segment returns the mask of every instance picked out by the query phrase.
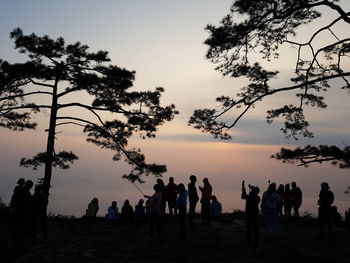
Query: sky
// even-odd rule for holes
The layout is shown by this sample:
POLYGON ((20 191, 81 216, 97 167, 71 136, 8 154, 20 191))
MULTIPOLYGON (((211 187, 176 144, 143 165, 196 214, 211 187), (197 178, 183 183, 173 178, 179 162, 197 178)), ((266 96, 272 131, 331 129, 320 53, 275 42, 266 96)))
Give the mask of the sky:
MULTIPOLYGON (((281 123, 277 122, 269 125, 265 121, 265 110, 289 103, 290 93, 266 99, 242 119, 233 131, 233 139, 229 141, 219 141, 188 126, 187 122, 194 109, 215 106, 215 98, 222 95, 233 95, 246 81, 224 77, 214 70, 215 66, 204 58, 207 48, 203 43, 208 35, 204 29, 207 24, 217 24, 229 10, 232 0, 194 0, 189 1, 151 0, 81 1, 0 0, 0 58, 13 62, 24 61, 25 57, 13 49, 14 45, 9 35, 13 28, 21 27, 26 35, 33 32, 39 35, 47 34, 53 38, 61 36, 69 43, 78 41, 89 46, 92 51, 107 50, 113 63, 130 70, 136 70, 135 90, 149 90, 159 86, 166 88, 162 100, 164 105, 174 103, 180 112, 173 121, 160 127, 156 138, 144 140, 133 138, 129 145, 140 147, 145 154, 147 161, 166 164, 168 169, 164 176, 165 183, 171 175, 175 178, 175 182, 188 184, 190 174, 197 175, 199 186, 207 176, 213 187, 213 192, 223 204, 224 211, 230 212, 234 209, 243 209, 245 203, 239 198, 242 179, 265 190, 268 179, 278 184, 296 181, 304 192, 304 202, 301 210, 316 213, 318 192, 322 181, 327 181, 335 195, 335 203, 341 212, 350 206, 350 195, 343 194, 350 182, 349 171, 336 168, 329 165, 314 165, 308 168, 288 165, 269 158, 283 146, 311 144, 332 144, 341 145, 350 143, 349 106, 349 94, 337 88, 331 89, 326 96, 327 110, 309 109, 306 112, 316 138, 289 142, 280 132, 281 123)), ((125 199, 129 199, 134 205, 142 196, 135 186, 120 177, 130 169, 126 163, 112 161, 112 152, 87 143, 80 129, 70 127, 60 129, 55 150, 73 150, 80 158, 69 170, 54 170, 53 175, 49 211, 61 214, 83 215, 91 199, 96 196, 100 202, 99 215, 104 216, 111 201, 116 200, 120 209, 125 199)), ((46 135, 45 131, 49 119, 46 113, 35 116, 40 124, 36 131, 15 132, 0 129, 0 195, 5 202, 9 202, 18 177, 35 180, 43 175, 43 168, 35 171, 18 166, 21 157, 29 157, 45 149, 46 135)), ((280 61, 266 65, 280 71, 280 77, 272 83, 276 86, 285 85, 296 60, 292 49, 283 49, 280 61)), ((314 28, 334 17, 334 13, 327 11, 320 22, 300 28, 296 37, 303 38, 310 34, 314 28)), ((139 186, 146 194, 151 194, 155 179, 147 176, 145 184, 139 186)), ((336 29, 336 34, 345 34, 350 31, 343 24, 336 29)), ((350 10, 350 2, 340 1, 346 11, 350 10)), ((318 41, 325 43, 328 35, 318 41)))

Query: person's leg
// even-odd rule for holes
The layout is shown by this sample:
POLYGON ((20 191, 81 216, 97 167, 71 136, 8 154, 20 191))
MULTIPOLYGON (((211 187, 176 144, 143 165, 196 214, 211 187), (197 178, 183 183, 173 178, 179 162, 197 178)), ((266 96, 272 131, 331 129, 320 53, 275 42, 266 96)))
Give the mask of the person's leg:
POLYGON ((247 240, 247 244, 249 247, 253 244, 251 244, 252 236, 252 227, 251 220, 252 219, 248 218, 246 220, 246 228, 247 240))
POLYGON ((195 213, 196 202, 190 201, 189 204, 189 216, 188 221, 189 219, 189 225, 192 226, 193 226, 193 221, 195 213))
POLYGON ((255 223, 254 221, 253 227, 254 231, 254 242, 255 248, 258 248, 259 246, 259 223, 257 219, 255 223))
POLYGON ((186 208, 184 207, 185 208, 180 208, 179 211, 178 215, 180 228, 179 233, 181 237, 185 237, 186 235, 186 208))
POLYGON ((48 216, 44 215, 41 220, 43 234, 43 238, 45 242, 47 239, 47 234, 48 236, 47 231, 48 233, 47 226, 47 217, 48 216))
POLYGON ((154 213, 150 213, 149 215, 149 219, 150 233, 150 237, 153 238, 154 234, 154 230, 155 218, 154 213))
POLYGON ((37 242, 37 219, 33 217, 32 219, 31 230, 32 234, 33 242, 37 242))
POLYGON ((155 218, 154 222, 155 220, 155 224, 157 235, 157 237, 160 237, 160 217, 158 213, 155 214, 155 218))
POLYGON ((210 221, 210 201, 208 200, 207 199, 204 203, 204 221, 207 223, 211 222, 210 221))
POLYGON ((278 211, 276 210, 272 210, 272 215, 271 213, 272 218, 271 223, 272 236, 276 236, 278 232, 278 211))
POLYGON ((169 215, 172 216, 173 216, 174 212, 173 214, 173 209, 172 204, 170 200, 168 200, 168 205, 169 215))

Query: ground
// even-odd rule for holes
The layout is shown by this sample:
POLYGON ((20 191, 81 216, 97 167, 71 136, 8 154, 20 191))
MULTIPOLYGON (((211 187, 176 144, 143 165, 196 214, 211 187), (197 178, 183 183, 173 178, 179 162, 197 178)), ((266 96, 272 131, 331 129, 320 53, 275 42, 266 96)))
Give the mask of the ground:
POLYGON ((56 218, 49 220, 49 239, 45 242, 33 243, 29 237, 22 243, 14 242, 11 237, 10 222, 2 222, 0 227, 1 233, 0 242, 0 262, 33 262, 37 263, 44 262, 92 262, 96 263, 103 262, 236 262, 277 262, 281 263, 292 262, 350 262, 350 231, 344 228, 336 227, 332 238, 319 239, 317 226, 311 220, 302 220, 298 222, 288 222, 280 225, 280 234, 272 245, 262 234, 261 241, 261 248, 259 252, 254 252, 246 247, 244 220, 236 219, 232 222, 212 222, 208 225, 204 225, 198 220, 195 228, 188 229, 188 235, 186 240, 179 239, 176 235, 178 227, 174 218, 164 218, 161 229, 161 237, 157 239, 150 239, 148 235, 148 225, 141 223, 126 223, 112 224, 101 218, 91 221, 87 221, 83 219, 74 219, 56 218))

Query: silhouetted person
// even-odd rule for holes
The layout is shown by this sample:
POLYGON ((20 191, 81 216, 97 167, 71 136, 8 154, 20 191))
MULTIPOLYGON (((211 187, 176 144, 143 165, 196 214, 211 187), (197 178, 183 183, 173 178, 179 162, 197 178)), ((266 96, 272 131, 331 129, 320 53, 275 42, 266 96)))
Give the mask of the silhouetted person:
POLYGON ((281 204, 281 200, 280 196, 276 193, 276 184, 272 182, 269 186, 267 191, 265 191, 262 197, 261 206, 262 211, 263 215, 264 225, 264 230, 265 234, 271 237, 271 241, 273 241, 273 238, 277 235, 278 227, 278 214, 279 208, 281 204))
POLYGON ((124 221, 128 222, 133 221, 134 217, 134 211, 131 205, 130 204, 129 200, 125 200, 125 201, 122 207, 121 212, 121 216, 124 221))
POLYGON ((333 192, 328 189, 330 188, 328 184, 329 183, 323 182, 321 185, 321 190, 319 194, 319 198, 318 202, 319 208, 318 222, 320 227, 320 237, 323 238, 323 231, 325 224, 328 228, 328 233, 330 237, 332 234, 332 226, 333 228, 332 219, 332 213, 331 208, 334 201, 334 196, 333 192))
POLYGON ((14 210, 16 209, 18 204, 17 201, 18 199, 22 199, 24 194, 24 190, 25 180, 24 178, 19 178, 17 182, 17 186, 14 189, 13 194, 11 198, 10 206, 13 210, 13 212, 15 212, 14 210))
POLYGON ((285 186, 284 191, 284 214, 286 219, 290 219, 291 218, 292 202, 292 196, 290 188, 290 184, 288 182, 285 186))
POLYGON ((169 178, 169 183, 166 185, 165 190, 166 196, 166 200, 168 203, 169 214, 171 215, 175 214, 175 215, 177 214, 177 210, 175 209, 175 205, 177 197, 177 184, 174 183, 174 178, 172 177, 169 178))
POLYGON ((337 206, 331 206, 331 218, 333 219, 332 222, 335 226, 341 226, 342 223, 342 219, 340 213, 339 214, 337 206))
POLYGON ((158 178, 157 180, 157 184, 159 185, 162 196, 161 204, 161 208, 160 215, 161 217, 165 216, 166 202, 166 191, 164 181, 162 179, 158 178))
POLYGON ((185 189, 185 188, 184 184, 179 184, 178 187, 178 197, 176 201, 175 207, 178 211, 178 221, 180 226, 179 231, 178 233, 181 238, 186 238, 186 221, 187 203, 187 199, 188 193, 185 189))
POLYGON ((157 236, 159 237, 160 235, 160 219, 161 207, 162 197, 161 188, 159 184, 155 184, 153 188, 155 192, 151 197, 146 195, 145 196, 145 197, 150 199, 146 207, 149 218, 150 232, 150 237, 153 238, 154 236, 154 229, 156 229, 157 236))
POLYGON ((299 208, 301 207, 302 201, 302 192, 300 188, 298 187, 297 186, 295 182, 292 182, 291 184, 292 188, 291 191, 292 203, 292 207, 294 211, 294 214, 295 218, 299 218, 300 217, 299 212, 299 208))
POLYGON ((350 229, 350 207, 349 209, 345 211, 345 225, 347 229, 350 229))
POLYGON ((107 219, 114 221, 118 219, 118 210, 117 203, 118 202, 114 201, 110 204, 112 205, 108 207, 108 210, 107 219))
POLYGON ((11 203, 12 211, 14 219, 14 235, 15 239, 19 241, 23 241, 29 217, 29 213, 31 204, 31 195, 30 190, 33 185, 33 181, 29 180, 25 182, 23 178, 20 178, 17 183, 17 186, 15 187, 13 195, 11 199, 11 203))
POLYGON ((47 239, 47 212, 48 198, 46 194, 45 195, 43 191, 43 187, 41 184, 37 185, 36 185, 33 196, 32 197, 31 209, 32 213, 32 233, 34 242, 38 241, 37 240, 37 224, 39 223, 41 227, 42 232, 44 241, 47 239))
POLYGON ((200 186, 199 188, 202 194, 201 199, 201 208, 202 222, 205 223, 209 223, 210 221, 210 202, 212 194, 212 187, 209 182, 208 178, 204 178, 203 181, 204 186, 202 187, 200 186))
POLYGON ((136 221, 143 222, 145 221, 146 217, 146 209, 144 205, 142 204, 144 204, 144 200, 142 199, 140 199, 138 203, 135 207, 135 213, 134 217, 136 221))
POLYGON ((254 235, 254 246, 255 248, 259 247, 259 208, 260 198, 258 195, 260 191, 261 190, 257 187, 252 187, 249 193, 249 196, 246 192, 245 185, 245 181, 243 181, 242 184, 242 191, 241 198, 246 200, 245 211, 246 226, 247 238, 247 242, 249 247, 252 246, 252 235, 254 235))
POLYGON ((98 200, 96 197, 94 198, 93 198, 91 202, 90 202, 86 211, 86 217, 91 218, 95 218, 99 209, 98 200))
POLYGON ((199 200, 199 198, 195 184, 196 184, 197 179, 195 175, 191 175, 190 178, 190 182, 188 185, 189 206, 189 225, 192 226, 194 225, 193 220, 194 218, 196 205, 199 200))
POLYGON ((211 198, 210 209, 210 215, 213 219, 218 220, 221 218, 222 212, 222 207, 221 203, 220 203, 215 195, 214 194, 211 198))
POLYGON ((283 219, 283 214, 284 198, 284 185, 282 184, 281 183, 278 187, 277 191, 276 191, 279 195, 281 199, 281 203, 278 213, 279 218, 282 219, 283 219))

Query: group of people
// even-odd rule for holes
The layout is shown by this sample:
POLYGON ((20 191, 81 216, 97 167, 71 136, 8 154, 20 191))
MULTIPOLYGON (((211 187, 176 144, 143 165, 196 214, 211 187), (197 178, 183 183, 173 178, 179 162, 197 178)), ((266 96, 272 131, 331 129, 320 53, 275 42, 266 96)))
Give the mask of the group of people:
MULTIPOLYGON (((302 192, 295 182, 291 182, 292 189, 289 188, 289 184, 281 185, 277 188, 276 183, 269 183, 268 189, 263 194, 261 200, 259 196, 260 189, 258 187, 249 185, 249 193, 247 193, 245 186, 245 181, 243 181, 241 198, 246 200, 245 214, 248 246, 259 247, 259 224, 263 222, 265 234, 270 237, 272 242, 278 231, 278 221, 283 218, 282 210, 284 206, 284 218, 290 218, 292 207, 294 211, 294 216, 297 220, 299 217, 299 209, 302 203, 302 192), (252 241, 254 235, 254 245, 252 241)), ((322 182, 318 202, 319 208, 318 221, 320 228, 320 237, 323 238, 324 227, 327 226, 330 236, 332 233, 332 228, 335 217, 333 202, 334 202, 334 195, 327 182, 322 182)))
MULTIPOLYGON (((203 179, 203 185, 196 188, 197 179, 196 175, 190 175, 187 190, 183 183, 176 184, 174 178, 170 177, 167 185, 159 178, 153 188, 155 192, 151 195, 144 195, 145 200, 141 198, 134 208, 130 205, 129 199, 125 201, 119 214, 116 200, 112 202, 108 208, 106 216, 107 220, 139 221, 144 222, 148 219, 150 230, 150 237, 153 238, 155 234, 160 236, 160 222, 165 213, 167 207, 170 216, 176 216, 179 224, 178 236, 186 238, 187 224, 193 228, 196 207, 199 201, 201 206, 201 218, 203 224, 209 224, 211 219, 220 218, 222 211, 221 204, 213 193, 213 189, 207 177, 203 179)), ((248 246, 259 247, 259 225, 263 223, 265 234, 272 238, 277 234, 279 220, 292 218, 291 210, 294 210, 294 218, 299 219, 299 212, 302 202, 302 191, 294 182, 277 187, 276 183, 270 183, 260 199, 260 187, 248 185, 250 191, 246 190, 245 182, 243 180, 241 198, 246 201, 245 211, 247 238, 248 246)), ((15 237, 19 240, 23 240, 24 235, 27 224, 31 222, 33 241, 37 240, 37 224, 40 222, 44 240, 47 238, 47 212, 48 196, 44 191, 42 183, 36 184, 33 196, 30 191, 34 184, 31 180, 20 178, 17 183, 12 196, 10 205, 13 213, 15 229, 15 237)), ((318 200, 319 210, 318 220, 320 227, 320 234, 322 238, 324 229, 326 225, 331 236, 334 219, 334 195, 327 182, 322 182, 318 200)), ((96 217, 99 207, 98 200, 95 196, 89 204, 85 216, 89 218, 96 217)), ((350 223, 350 208, 346 215, 350 223)))
POLYGON ((47 209, 48 199, 47 194, 44 193, 43 189, 43 185, 40 183, 35 186, 34 192, 35 193, 31 194, 31 190, 34 185, 33 181, 29 180, 26 181, 24 178, 20 178, 18 181, 13 193, 10 204, 14 221, 14 236, 17 241, 23 241, 28 225, 29 223, 31 230, 34 243, 37 241, 37 226, 40 222, 44 241, 47 237, 47 209))
MULTIPOLYGON (((199 200, 201 204, 201 210, 202 222, 208 224, 210 220, 220 218, 222 211, 222 206, 215 195, 212 195, 212 188, 207 177, 203 179, 203 186, 198 186, 201 193, 201 198, 199 197, 196 185, 197 179, 195 175, 191 175, 187 191, 185 185, 181 183, 177 185, 173 177, 170 177, 167 185, 165 185, 163 180, 159 178, 153 188, 155 193, 152 195, 144 195, 147 201, 145 203, 144 199, 140 199, 134 210, 130 204, 129 200, 125 200, 120 213, 118 211, 117 202, 113 201, 105 217, 110 220, 137 221, 144 221, 148 218, 150 226, 150 236, 153 237, 155 232, 159 235, 160 231, 160 220, 165 215, 167 206, 170 216, 177 216, 179 224, 179 236, 185 237, 186 233, 186 226, 187 204, 189 202, 188 213, 188 221, 191 228, 194 224, 193 219, 195 214, 195 210, 199 200)), ((86 213, 86 217, 96 217, 99 207, 97 198, 95 196, 89 204, 86 213)))
MULTIPOLYGON (((133 208, 130 204, 129 200, 125 200, 120 213, 119 212, 116 201, 113 201, 109 207, 108 208, 106 216, 107 219, 113 221, 119 220, 128 221, 144 221, 146 218, 146 207, 142 204, 144 204, 144 199, 140 199, 138 203, 135 207, 135 211, 133 208)), ((95 218, 99 209, 98 198, 94 197, 92 200, 89 204, 85 215, 86 218, 95 218)))

